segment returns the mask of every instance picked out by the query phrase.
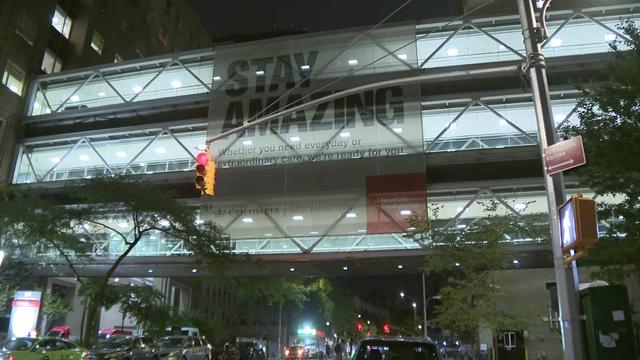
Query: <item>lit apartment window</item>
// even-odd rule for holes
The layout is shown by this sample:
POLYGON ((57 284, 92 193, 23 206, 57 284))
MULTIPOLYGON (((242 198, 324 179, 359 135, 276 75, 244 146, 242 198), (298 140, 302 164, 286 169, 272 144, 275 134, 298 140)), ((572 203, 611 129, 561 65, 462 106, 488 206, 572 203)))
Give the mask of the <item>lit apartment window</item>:
POLYGON ((51 23, 54 28, 64 36, 67 38, 69 38, 71 26, 72 26, 72 20, 60 7, 56 7, 56 9, 52 18, 51 23))
POLYGON ((117 53, 116 52, 114 59, 114 63, 119 63, 123 62, 123 60, 121 56, 117 53))
POLYGON ((59 72, 61 71, 62 64, 62 60, 53 52, 51 50, 47 49, 44 54, 43 60, 42 62, 41 69, 45 72, 49 74, 59 72))
POLYGON ((19 16, 16 28, 16 33, 26 41, 29 45, 33 46, 35 42, 37 35, 38 28, 36 24, 22 11, 19 16))
POLYGON ((99 33, 94 31, 90 45, 92 49, 94 49, 98 54, 102 54, 103 49, 104 45, 104 41, 100 34, 99 33))
POLYGON ((3 78, 3 84, 13 92, 21 96, 22 95, 25 79, 25 71, 16 64, 10 60, 8 60, 4 71, 3 78))

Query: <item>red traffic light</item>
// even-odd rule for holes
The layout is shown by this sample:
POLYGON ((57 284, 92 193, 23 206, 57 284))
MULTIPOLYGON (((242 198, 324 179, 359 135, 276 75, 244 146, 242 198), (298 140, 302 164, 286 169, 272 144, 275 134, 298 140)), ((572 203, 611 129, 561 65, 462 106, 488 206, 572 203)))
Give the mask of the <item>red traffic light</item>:
POLYGON ((210 159, 209 152, 205 151, 206 152, 200 152, 196 157, 196 159, 197 163, 202 165, 206 166, 210 159))
POLYGON ((384 324, 383 327, 383 331, 385 334, 389 334, 391 330, 391 328, 389 324, 384 324))
POLYGON ((361 323, 357 323, 357 329, 358 331, 362 331, 363 329, 363 324, 361 323))

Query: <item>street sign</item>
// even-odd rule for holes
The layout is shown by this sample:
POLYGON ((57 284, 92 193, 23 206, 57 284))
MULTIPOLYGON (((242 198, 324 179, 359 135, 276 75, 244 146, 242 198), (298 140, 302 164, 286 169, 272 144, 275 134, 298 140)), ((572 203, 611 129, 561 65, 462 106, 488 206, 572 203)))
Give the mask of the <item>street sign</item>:
POLYGON ((586 159, 581 135, 567 140, 562 141, 548 147, 544 148, 543 154, 546 174, 550 175, 585 164, 586 159))

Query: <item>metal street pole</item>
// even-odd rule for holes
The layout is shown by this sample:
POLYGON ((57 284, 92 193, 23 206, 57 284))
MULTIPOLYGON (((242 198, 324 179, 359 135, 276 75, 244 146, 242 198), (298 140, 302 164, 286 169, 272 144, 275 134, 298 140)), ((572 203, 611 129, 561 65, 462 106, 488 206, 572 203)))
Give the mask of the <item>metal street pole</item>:
POLYGON ((281 343, 282 337, 282 301, 280 301, 279 306, 279 314, 278 333, 278 344, 277 355, 277 359, 281 359, 282 349, 281 343))
MULTIPOLYGON (((550 176, 544 171, 552 238, 552 247, 561 319, 561 327, 564 355, 564 360, 586 360, 585 349, 585 344, 582 333, 582 321, 579 313, 577 268, 574 261, 571 267, 565 267, 561 250, 561 242, 559 221, 557 209, 565 200, 566 196, 564 189, 563 177, 561 173, 550 176)), ((555 143, 557 139, 550 98, 544 57, 540 51, 537 36, 537 26, 534 11, 531 0, 517 0, 527 58, 527 63, 538 126, 538 131, 541 153, 543 149, 555 143)))
POLYGON ((425 340, 428 336, 427 327, 427 310, 426 289, 426 274, 427 273, 423 272, 422 275, 423 305, 423 324, 424 336, 425 340))

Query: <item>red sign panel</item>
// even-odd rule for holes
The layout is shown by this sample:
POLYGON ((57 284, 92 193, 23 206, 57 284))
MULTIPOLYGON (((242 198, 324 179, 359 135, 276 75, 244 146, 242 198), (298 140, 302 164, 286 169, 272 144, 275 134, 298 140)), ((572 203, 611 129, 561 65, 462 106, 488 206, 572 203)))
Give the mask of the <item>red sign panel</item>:
POLYGON ((390 233, 403 233, 411 230, 407 220, 413 215, 424 215, 426 211, 426 202, 427 198, 426 187, 426 173, 414 173, 412 174, 402 174, 371 176, 367 176, 367 233, 371 234, 390 233))
POLYGON ((559 142, 544 149, 543 154, 546 173, 550 175, 572 168, 586 164, 586 160, 581 135, 567 140, 559 142))

